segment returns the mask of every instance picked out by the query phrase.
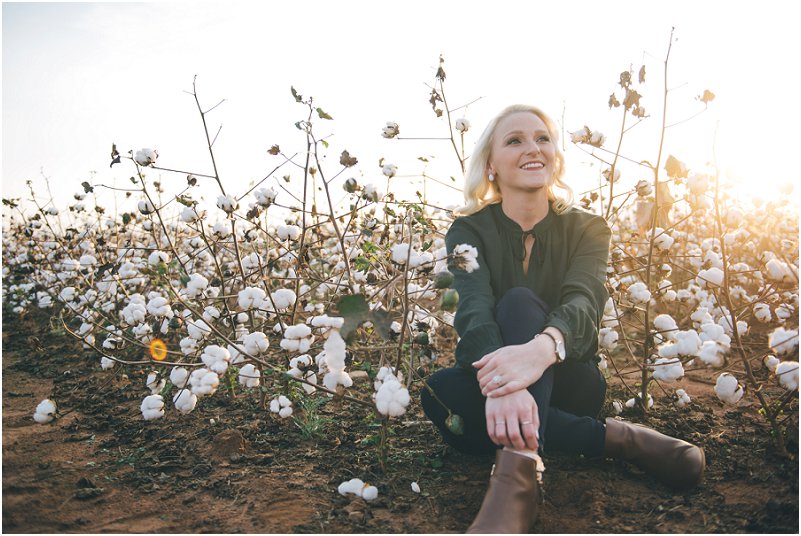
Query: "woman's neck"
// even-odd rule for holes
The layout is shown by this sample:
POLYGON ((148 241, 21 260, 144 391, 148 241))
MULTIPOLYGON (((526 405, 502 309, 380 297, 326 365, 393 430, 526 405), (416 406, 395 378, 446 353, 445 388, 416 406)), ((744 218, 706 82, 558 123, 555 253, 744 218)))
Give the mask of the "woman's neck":
POLYGON ((504 197, 501 203, 502 209, 505 215, 517 223, 524 231, 529 230, 548 215, 549 206, 546 192, 543 188, 541 195, 538 191, 538 195, 528 196, 517 195, 504 197))

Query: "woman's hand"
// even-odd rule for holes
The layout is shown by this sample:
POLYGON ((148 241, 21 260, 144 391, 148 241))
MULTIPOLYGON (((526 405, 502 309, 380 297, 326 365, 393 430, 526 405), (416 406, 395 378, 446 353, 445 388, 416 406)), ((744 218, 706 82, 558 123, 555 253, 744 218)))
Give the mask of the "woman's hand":
MULTIPOLYGON (((557 360, 552 339, 548 337, 537 337, 522 345, 512 345, 504 347, 484 356, 472 365, 479 370, 477 375, 482 394, 489 398, 503 396, 516 391, 524 389, 538 381, 547 368, 554 364, 557 360)), ((559 338, 562 334, 557 331, 559 338)))
POLYGON ((538 430, 540 424, 537 405, 532 395, 526 389, 516 391, 508 395, 487 399, 485 408, 487 431, 490 438, 494 443, 511 448, 537 450, 539 445, 538 430))

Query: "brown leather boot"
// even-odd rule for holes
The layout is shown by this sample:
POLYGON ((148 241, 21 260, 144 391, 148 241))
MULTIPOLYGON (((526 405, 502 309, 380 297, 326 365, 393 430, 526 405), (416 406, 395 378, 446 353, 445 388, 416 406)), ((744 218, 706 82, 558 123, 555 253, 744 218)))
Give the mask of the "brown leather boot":
POLYGON ((670 437, 643 426, 629 423, 611 418, 606 418, 605 456, 622 459, 633 463, 659 479, 668 486, 678 489, 689 489, 700 483, 705 467, 705 456, 702 449, 687 442, 670 437))
POLYGON ((541 502, 541 495, 537 477, 536 460, 523 455, 498 449, 496 456, 496 462, 493 468, 488 489, 478 514, 466 533, 528 533, 536 520, 541 502))

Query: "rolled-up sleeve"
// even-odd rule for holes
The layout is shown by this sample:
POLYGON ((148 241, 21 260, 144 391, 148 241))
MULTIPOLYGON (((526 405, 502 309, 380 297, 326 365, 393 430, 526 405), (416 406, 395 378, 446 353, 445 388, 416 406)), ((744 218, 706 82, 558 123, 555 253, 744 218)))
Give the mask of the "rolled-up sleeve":
POLYGON ((454 275, 453 287, 459 294, 459 304, 455 315, 454 326, 460 337, 455 353, 458 365, 473 370, 472 363, 489 353, 503 346, 503 340, 494 316, 495 300, 490 282, 490 273, 485 257, 484 245, 478 235, 467 225, 457 219, 446 234, 446 246, 448 254, 452 255, 455 247, 460 244, 467 244, 476 248, 478 252, 477 259, 479 268, 469 273, 454 266, 453 258, 449 258, 449 269, 454 275))
POLYGON ((604 218, 596 217, 590 220, 584 228, 572 253, 560 291, 558 305, 550 313, 546 326, 554 327, 564 334, 566 359, 580 359, 597 350, 598 331, 601 318, 608 296, 608 292, 605 285, 611 235, 611 231, 604 218))

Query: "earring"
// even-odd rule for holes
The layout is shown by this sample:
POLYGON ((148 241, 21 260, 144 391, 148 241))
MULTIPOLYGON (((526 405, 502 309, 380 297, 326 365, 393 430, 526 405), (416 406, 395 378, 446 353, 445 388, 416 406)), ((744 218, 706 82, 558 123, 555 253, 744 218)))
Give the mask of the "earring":
POLYGON ((491 172, 490 174, 489 172, 488 177, 489 182, 493 182, 495 181, 495 177, 491 172))

